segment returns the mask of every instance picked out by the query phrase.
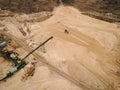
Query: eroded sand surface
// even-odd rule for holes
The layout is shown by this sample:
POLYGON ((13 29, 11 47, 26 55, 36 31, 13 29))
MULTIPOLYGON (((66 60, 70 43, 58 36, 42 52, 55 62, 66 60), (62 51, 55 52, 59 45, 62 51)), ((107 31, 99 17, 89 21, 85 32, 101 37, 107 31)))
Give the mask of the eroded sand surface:
MULTIPOLYGON (((113 24, 95 19, 81 14, 79 11, 74 8, 70 7, 65 7, 61 6, 57 8, 53 11, 53 16, 46 20, 41 22, 27 23, 27 25, 29 28, 30 32, 28 33, 26 29, 23 30, 28 34, 24 37, 18 29, 17 21, 15 22, 9 19, 5 20, 3 23, 7 29, 7 33, 9 33, 15 37, 23 41, 23 42, 18 41, 18 43, 24 43, 24 44, 28 46, 23 46, 23 47, 28 47, 32 49, 36 47, 37 45, 51 36, 55 37, 50 41, 43 47, 36 52, 37 54, 41 56, 41 58, 37 58, 36 57, 37 63, 34 75, 26 80, 25 81, 21 80, 22 77, 25 73, 25 69, 28 67, 26 67, 5 82, 0 83, 0 90, 120 90, 120 60, 119 62, 120 54, 120 47, 119 49, 120 41, 120 28, 119 28, 114 24, 113 24), (52 69, 48 64, 39 63, 43 59, 42 58, 48 63, 53 66, 54 66, 52 69), (66 28, 69 32, 69 34, 63 33, 66 28), (57 68, 58 69, 54 69, 54 67, 57 68)), ((25 52, 24 51, 28 52, 26 48, 26 51, 25 49, 20 51, 18 50, 21 54, 21 56, 24 56, 25 52)))

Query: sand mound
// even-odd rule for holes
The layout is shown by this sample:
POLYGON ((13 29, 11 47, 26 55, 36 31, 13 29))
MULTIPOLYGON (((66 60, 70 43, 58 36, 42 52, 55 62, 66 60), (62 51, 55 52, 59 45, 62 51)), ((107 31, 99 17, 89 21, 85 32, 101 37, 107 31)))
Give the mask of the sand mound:
MULTIPOLYGON (((29 26, 30 33, 26 36, 22 36, 19 31, 15 28, 12 28, 15 30, 12 30, 9 28, 9 32, 20 39, 24 40, 23 42, 27 44, 29 48, 30 47, 33 48, 46 39, 51 36, 54 36, 54 39, 53 39, 43 47, 36 52, 37 53, 43 57, 48 63, 66 74, 68 74, 66 76, 59 74, 61 73, 56 73, 56 71, 50 69, 49 66, 40 64, 37 65, 34 76, 30 78, 24 82, 20 79, 22 75, 23 73, 24 75, 24 70, 22 70, 14 76, 12 78, 8 79, 6 83, 1 83, 0 86, 1 90, 17 90, 15 89, 22 90, 76 90, 119 90, 120 77, 119 60, 119 56, 120 49, 119 51, 120 32, 120 28, 119 28, 114 24, 109 23, 92 18, 89 17, 81 14, 79 11, 72 7, 67 7, 61 6, 57 8, 53 11, 53 16, 46 20, 42 22, 30 23, 29 26), (65 29, 69 32, 70 33, 65 33, 65 29), (67 76, 70 78, 68 80, 67 76), (16 32, 16 34, 13 33, 16 32)), ((7 26, 9 27, 9 24, 5 24, 6 28, 7 26)), ((10 24, 11 26, 16 24, 14 23, 15 24, 10 24)), ((38 61, 40 61, 38 57, 38 61)))

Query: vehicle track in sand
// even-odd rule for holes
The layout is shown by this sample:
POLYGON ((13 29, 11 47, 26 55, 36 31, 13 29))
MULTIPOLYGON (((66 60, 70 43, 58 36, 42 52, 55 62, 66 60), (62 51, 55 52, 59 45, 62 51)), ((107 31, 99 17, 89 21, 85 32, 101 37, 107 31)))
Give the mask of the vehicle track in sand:
MULTIPOLYGON (((32 55, 36 58, 39 59, 37 63, 39 63, 37 65, 40 63, 38 62, 42 63, 50 68, 50 70, 54 71, 56 73, 64 78, 77 86, 85 90, 94 90, 92 89, 96 90, 98 90, 93 87, 86 84, 85 82, 75 79, 69 75, 62 71, 56 67, 47 62, 42 56, 40 56, 38 52, 34 52, 32 55)), ((19 39, 13 35, 11 34, 7 34, 5 35, 10 35, 8 36, 12 38, 10 39, 12 39, 20 45, 23 47, 21 48, 28 52, 32 51, 32 49, 27 46, 29 45, 25 44, 25 42, 19 39)))
MULTIPOLYGON (((81 45, 88 48, 88 49, 93 51, 93 52, 98 54, 98 55, 104 52, 105 54, 104 48, 98 41, 93 38, 91 38, 91 37, 84 34, 73 28, 71 28, 63 24, 63 25, 61 24, 56 27, 58 28, 57 31, 55 27, 52 32, 53 35, 61 38, 69 42, 75 43, 76 44, 81 45), (71 32, 68 35, 64 34, 64 30, 65 28, 69 30, 71 32), (58 32, 59 30, 59 34, 58 32)), ((78 86, 81 87, 83 87, 83 89, 88 90, 94 90, 92 89, 96 90, 95 88, 90 86, 91 85, 87 85, 85 82, 78 80, 74 79, 73 77, 67 74, 56 67, 50 64, 37 52, 33 53, 33 56, 40 59, 38 61, 38 66, 40 61, 41 62, 49 67, 50 69, 51 70, 57 73, 61 76, 72 82, 78 86)), ((13 35, 8 33, 7 35, 17 42, 20 46, 22 46, 23 49, 28 52, 32 51, 32 48, 29 48, 26 42, 24 41, 26 40, 20 39, 18 38, 13 35)), ((93 75, 94 76, 98 78, 101 82, 105 84, 107 83, 110 83, 106 81, 105 79, 95 72, 94 73, 91 69, 87 68, 84 64, 80 64, 85 68, 86 68, 87 71, 92 73, 93 75), (107 82, 105 83, 104 81, 105 81, 107 82)), ((116 33, 111 31, 106 31, 105 29, 105 33, 106 32, 113 34, 117 37, 120 36, 116 33)))
POLYGON ((87 49, 93 52, 98 55, 100 55, 104 53, 106 53, 105 48, 95 39, 82 33, 79 31, 73 28, 71 28, 61 23, 59 25, 57 24, 56 23, 57 27, 55 27, 53 26, 54 29, 52 29, 52 34, 65 40, 79 45, 82 46, 87 47, 87 49), (70 33, 68 35, 64 34, 63 33, 64 29, 68 29, 68 30, 70 33), (59 30, 59 34, 58 32, 59 30))

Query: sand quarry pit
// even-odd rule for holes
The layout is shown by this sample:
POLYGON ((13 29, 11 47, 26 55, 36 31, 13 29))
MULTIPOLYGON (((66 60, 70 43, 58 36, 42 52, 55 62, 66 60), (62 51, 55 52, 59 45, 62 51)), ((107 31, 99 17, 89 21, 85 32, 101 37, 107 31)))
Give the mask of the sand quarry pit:
MULTIPOLYGON (((56 8, 52 13, 53 15, 49 18, 44 21, 40 22, 26 22, 27 27, 23 24, 18 21, 14 18, 8 18, 2 21, 2 23, 6 30, 5 32, 14 40, 21 46, 15 49, 20 55, 22 57, 27 53, 32 50, 42 42, 51 36, 55 37, 37 51, 30 57, 26 61, 30 62, 26 67, 4 82, 0 82, 0 90, 56 90, 120 90, 120 34, 120 28, 118 28, 116 24, 109 23, 83 15, 76 8, 70 7, 61 6, 56 8), (31 68, 31 62, 36 61, 34 72, 31 76, 27 77, 26 72, 31 68), (23 35, 19 28, 18 23, 24 28, 23 31, 27 34, 23 35), (27 32, 27 28, 29 28, 29 32, 27 32), (68 33, 65 32, 66 29, 68 33)), ((1 31, 2 33, 2 28, 1 31)))

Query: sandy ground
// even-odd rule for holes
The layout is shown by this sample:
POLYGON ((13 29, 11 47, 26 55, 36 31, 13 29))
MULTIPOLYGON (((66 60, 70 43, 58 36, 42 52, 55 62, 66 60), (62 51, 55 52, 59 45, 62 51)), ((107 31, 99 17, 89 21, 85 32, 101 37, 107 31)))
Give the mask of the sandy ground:
MULTIPOLYGON (((67 7, 61 6, 57 8, 56 7, 53 13, 53 16, 46 20, 41 22, 27 23, 27 25, 30 31, 29 34, 26 29, 22 29, 28 34, 26 36, 22 35, 22 33, 18 30, 19 24, 15 19, 11 18, 9 18, 2 22, 5 26, 7 29, 7 33, 14 36, 19 41, 15 40, 19 43, 25 46, 21 46, 21 48, 17 50, 23 57, 25 55, 25 51, 27 52, 34 48, 42 42, 51 36, 55 37, 44 46, 36 52, 36 57, 33 55, 36 59, 37 63, 34 75, 26 80, 22 80, 23 75, 24 76, 26 68, 28 68, 30 64, 5 82, 0 83, 0 90, 56 90, 120 90, 120 63, 119 59, 120 55, 120 50, 119 46, 120 42, 120 28, 117 28, 117 25, 99 20, 83 15, 76 9, 72 7, 67 7), (48 63, 48 65, 44 63, 45 64, 41 63, 41 60, 46 60, 44 61, 48 63), (69 32, 68 34, 63 32, 66 28, 69 32), (37 54, 38 56, 40 55, 41 57, 37 57, 37 54), (50 67, 53 66, 52 68, 50 67)), ((28 60, 32 61, 29 57, 28 60)), ((22 25, 23 28, 26 26, 22 25)))

